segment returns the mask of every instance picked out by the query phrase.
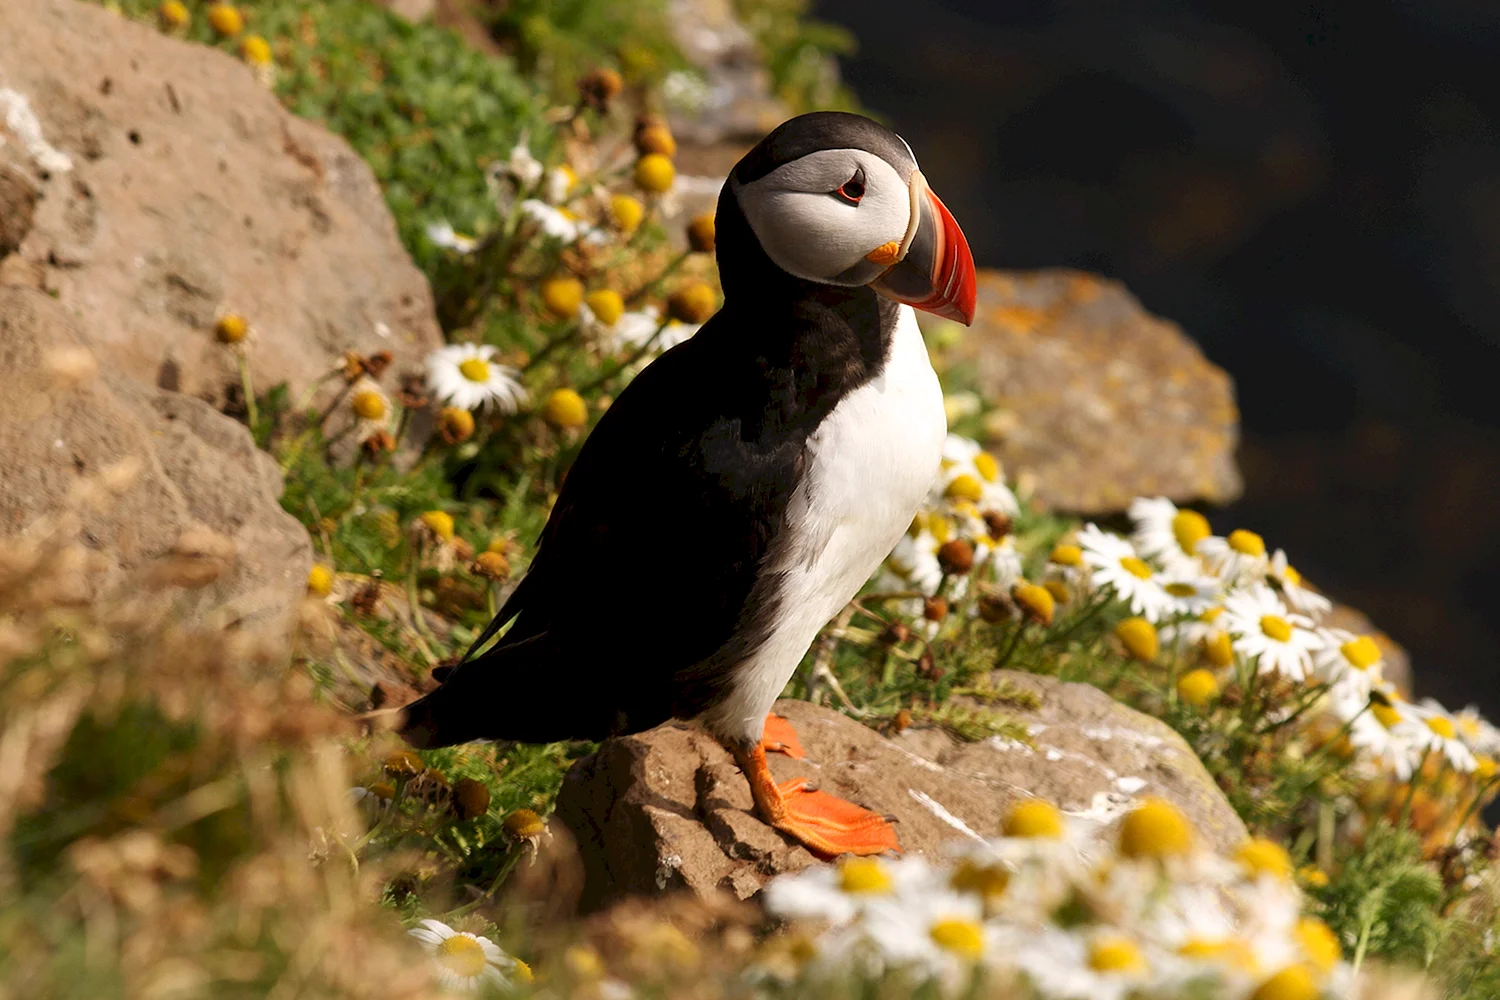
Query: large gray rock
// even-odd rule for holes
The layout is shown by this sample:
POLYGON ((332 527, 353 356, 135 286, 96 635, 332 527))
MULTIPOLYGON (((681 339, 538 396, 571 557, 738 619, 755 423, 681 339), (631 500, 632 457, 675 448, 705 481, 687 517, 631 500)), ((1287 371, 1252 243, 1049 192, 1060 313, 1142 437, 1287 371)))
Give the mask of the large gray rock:
MULTIPOLYGON (((803 701, 779 701, 775 710, 792 721, 808 754, 807 761, 771 754, 771 767, 778 781, 806 775, 827 791, 897 818, 901 846, 906 853, 929 854, 955 839, 995 835, 1010 805, 1020 798, 1038 795, 1066 810, 1111 825, 1141 796, 1155 795, 1174 801, 1190 818, 1207 845, 1224 851, 1246 838, 1245 828, 1188 745, 1163 723, 1132 710, 1093 687, 1001 671, 996 677, 1037 695, 1037 709, 1005 712, 1032 730, 1031 744, 997 738, 966 744, 938 729, 910 728, 890 739, 839 713, 803 701)), ((815 858, 752 815, 749 788, 726 751, 702 732, 685 724, 670 724, 642 734, 606 741, 596 753, 576 763, 565 778, 555 813, 579 846, 586 873, 583 907, 598 908, 630 895, 656 895, 683 888, 704 895, 720 889, 748 899, 774 875, 807 867, 815 858)))
POLYGON ((1134 497, 1164 495, 1179 502, 1225 503, 1238 497, 1242 483, 1233 457, 1238 439, 1238 415, 1231 378, 1207 360, 1193 341, 1175 324, 1149 314, 1121 284, 1084 273, 1058 270, 1033 272, 981 271, 975 324, 961 342, 960 356, 976 365, 980 394, 1000 408, 989 442, 1011 476, 1025 480, 1045 507, 1096 516, 1124 511, 1134 497))
POLYGON ((278 505, 283 480, 273 459, 255 448, 246 428, 200 401, 177 393, 141 386, 96 360, 81 346, 86 339, 66 309, 40 290, 0 286, 0 383, 6 390, 0 409, 0 535, 24 535, 67 516, 79 519, 78 539, 96 556, 88 579, 93 595, 171 584, 181 588, 174 602, 186 623, 246 629, 273 638, 287 635, 311 562, 311 544, 301 525, 278 505), (104 473, 117 491, 91 502, 84 497, 104 473))
POLYGON ((258 391, 285 380, 296 398, 347 350, 391 350, 400 366, 441 344, 427 282, 406 256, 371 170, 342 139, 285 111, 245 64, 209 47, 180 41, 75 0, 5 0, 0 5, 0 87, 24 99, 51 153, 8 131, 0 111, 0 209, 29 202, 22 181, 38 195, 25 227, 7 218, 0 235, 0 281, 48 290, 78 319, 78 329, 105 367, 145 385, 162 385, 221 405, 237 371, 213 338, 214 319, 225 310, 245 315, 252 326, 251 368, 258 391))

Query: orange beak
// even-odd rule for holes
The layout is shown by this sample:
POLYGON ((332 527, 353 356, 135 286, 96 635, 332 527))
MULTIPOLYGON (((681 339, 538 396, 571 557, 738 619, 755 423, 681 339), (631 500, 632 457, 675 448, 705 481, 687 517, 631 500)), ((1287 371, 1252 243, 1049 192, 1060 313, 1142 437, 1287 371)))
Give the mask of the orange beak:
POLYGON ((971 251, 959 225, 941 200, 929 188, 919 170, 912 175, 913 224, 901 246, 897 261, 870 286, 878 292, 892 299, 931 313, 969 325, 973 322, 976 300, 976 273, 971 251))

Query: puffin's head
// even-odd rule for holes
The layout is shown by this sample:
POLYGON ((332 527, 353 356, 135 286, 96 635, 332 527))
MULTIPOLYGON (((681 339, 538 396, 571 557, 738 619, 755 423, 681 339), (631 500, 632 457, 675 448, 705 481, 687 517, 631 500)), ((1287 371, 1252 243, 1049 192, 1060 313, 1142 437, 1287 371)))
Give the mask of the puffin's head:
POLYGON ((771 132, 735 166, 726 185, 764 253, 779 269, 806 281, 839 286, 867 286, 892 299, 969 325, 973 320, 977 285, 971 251, 955 219, 929 187, 908 145, 900 136, 864 116, 840 112, 815 112, 790 119, 771 132))

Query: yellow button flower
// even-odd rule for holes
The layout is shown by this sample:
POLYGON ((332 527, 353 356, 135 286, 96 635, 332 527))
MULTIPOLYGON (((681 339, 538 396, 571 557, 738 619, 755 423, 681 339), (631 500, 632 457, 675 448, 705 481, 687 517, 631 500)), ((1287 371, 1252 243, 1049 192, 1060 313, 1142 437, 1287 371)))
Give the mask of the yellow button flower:
POLYGON ((1219 694, 1220 686, 1215 674, 1210 670, 1199 668, 1185 673, 1178 679, 1176 687, 1179 698, 1185 703, 1196 708, 1203 708, 1219 694))
POLYGON ((568 429, 580 427, 586 423, 588 418, 587 405, 578 392, 570 388, 563 387, 554 390, 544 403, 541 412, 543 419, 552 426, 559 429, 568 429))
POLYGON ((650 193, 664 193, 671 188, 675 180, 675 168, 671 159, 659 152, 653 152, 642 156, 637 162, 634 171, 634 179, 637 186, 650 193))
POLYGON ((1120 826, 1120 850, 1123 855, 1133 858, 1165 858, 1186 854, 1192 848, 1193 836, 1191 824, 1177 807, 1161 798, 1150 797, 1125 816, 1120 826))

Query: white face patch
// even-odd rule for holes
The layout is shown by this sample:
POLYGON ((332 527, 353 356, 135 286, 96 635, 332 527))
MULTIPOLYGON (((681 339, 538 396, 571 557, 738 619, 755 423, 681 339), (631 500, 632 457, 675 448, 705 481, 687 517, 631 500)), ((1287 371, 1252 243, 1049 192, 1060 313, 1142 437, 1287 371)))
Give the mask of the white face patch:
POLYGON ((734 189, 741 208, 765 252, 781 269, 806 280, 828 282, 861 262, 868 253, 889 242, 900 243, 906 234, 911 216, 911 195, 907 183, 885 159, 860 149, 820 150, 785 164, 758 180, 734 189), (835 193, 862 170, 864 194, 855 205, 835 193))

